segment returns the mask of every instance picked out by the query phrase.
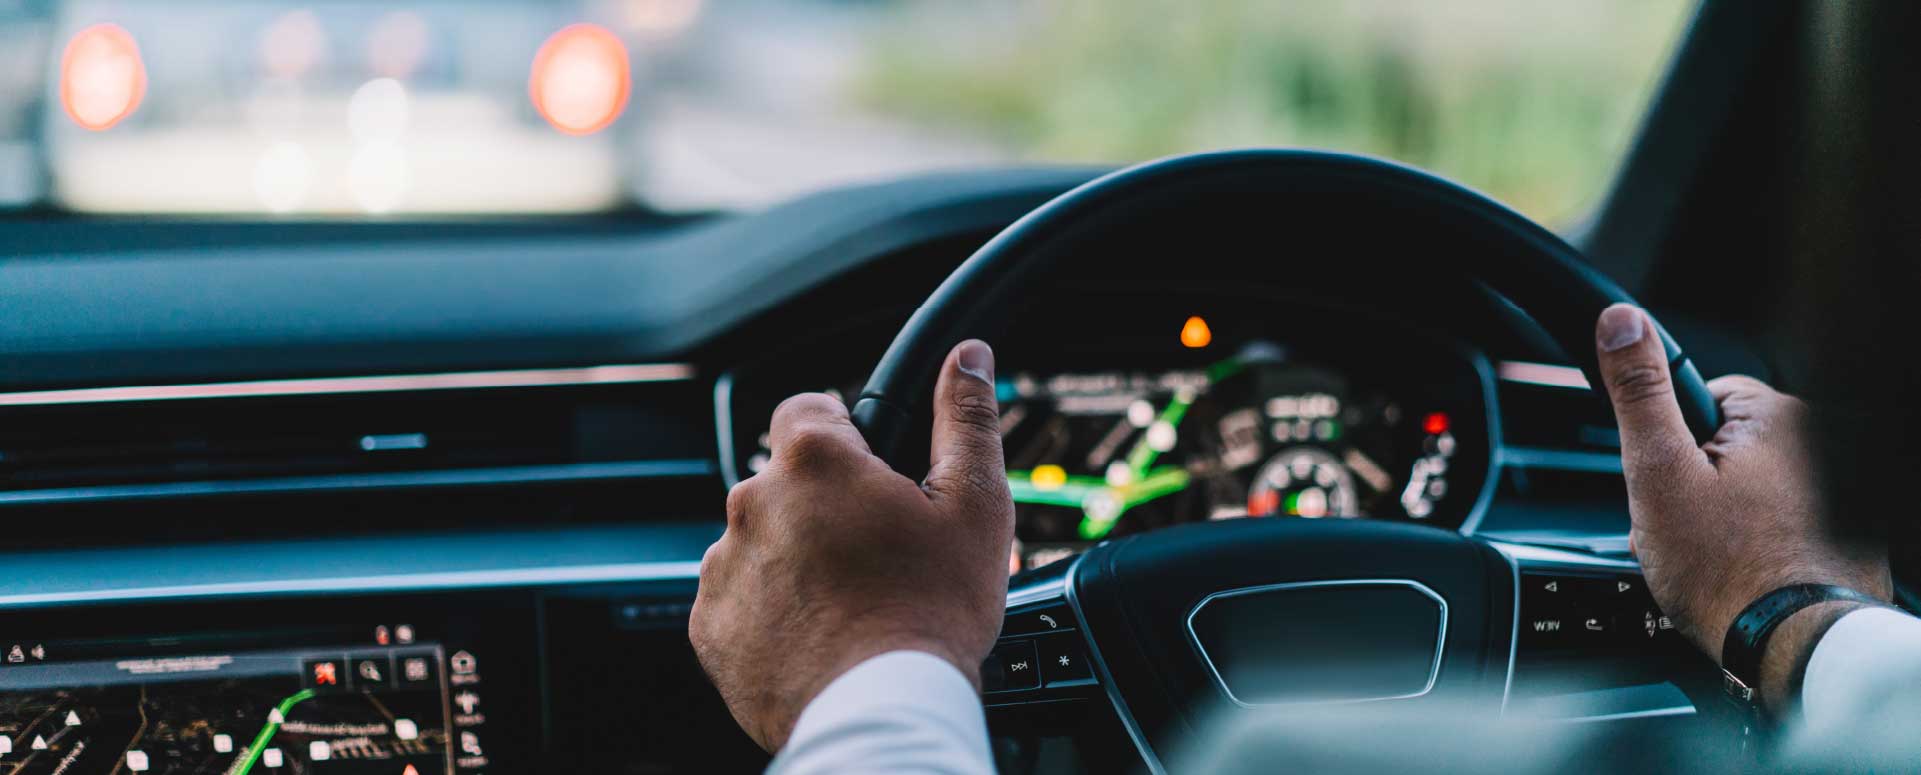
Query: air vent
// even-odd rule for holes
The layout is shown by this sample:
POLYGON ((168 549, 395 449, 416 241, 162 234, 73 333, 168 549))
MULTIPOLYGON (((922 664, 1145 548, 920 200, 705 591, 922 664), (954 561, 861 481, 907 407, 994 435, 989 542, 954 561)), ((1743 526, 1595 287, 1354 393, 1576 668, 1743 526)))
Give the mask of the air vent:
POLYGON ((242 385, 298 385, 300 389, 276 390, 156 388, 124 397, 114 389, 0 396, 0 503, 9 503, 385 487, 428 487, 590 479, 711 475, 713 455, 701 389, 685 375, 629 380, 530 380, 528 374, 588 374, 594 370, 497 373, 497 379, 445 379, 480 375, 360 378, 242 385))

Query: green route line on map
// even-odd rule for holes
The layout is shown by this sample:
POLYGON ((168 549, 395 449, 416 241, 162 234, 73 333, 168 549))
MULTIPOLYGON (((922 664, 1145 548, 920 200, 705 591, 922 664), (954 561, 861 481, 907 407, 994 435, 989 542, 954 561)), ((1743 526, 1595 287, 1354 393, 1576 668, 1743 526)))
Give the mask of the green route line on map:
MULTIPOLYGON (((1008 470, 1009 488, 1016 503, 1044 504, 1079 509, 1084 513, 1078 532, 1084 540, 1097 540, 1105 537, 1124 514, 1131 508, 1185 489, 1192 478, 1181 466, 1154 465, 1163 450, 1156 450, 1148 441, 1148 433, 1142 433, 1126 457, 1131 482, 1118 486, 1110 485, 1102 477, 1069 475, 1056 486, 1038 486, 1033 481, 1031 470, 1008 470), (1112 498, 1111 511, 1107 517, 1098 517, 1087 505, 1090 498, 1112 498)), ((1176 431, 1201 390, 1176 394, 1156 417, 1155 424, 1164 423, 1176 431)), ((1215 384, 1240 372, 1247 365, 1236 357, 1229 357, 1208 366, 1206 372, 1210 384, 1215 384)))
MULTIPOLYGON (((280 722, 269 721, 249 746, 247 755, 239 767, 233 770, 233 775, 247 775, 262 755, 267 745, 281 726, 280 722)), ((279 715, 283 720, 295 705, 315 696, 314 689, 303 689, 303 690, 282 700, 277 707, 279 715)))

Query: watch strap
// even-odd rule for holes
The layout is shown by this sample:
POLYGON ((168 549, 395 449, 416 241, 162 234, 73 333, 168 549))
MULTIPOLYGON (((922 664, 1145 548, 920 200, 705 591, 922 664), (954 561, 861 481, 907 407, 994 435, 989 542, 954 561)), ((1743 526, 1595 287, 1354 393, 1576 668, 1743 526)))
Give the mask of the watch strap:
POLYGON ((1756 696, 1759 687, 1761 663, 1770 637, 1781 624, 1796 613, 1812 605, 1835 601, 1846 601, 1878 606, 1886 604, 1871 596, 1846 587, 1824 584, 1794 584, 1778 588, 1755 600, 1736 617, 1725 636, 1722 651, 1723 685, 1730 697, 1739 703, 1758 708, 1760 704, 1756 696))

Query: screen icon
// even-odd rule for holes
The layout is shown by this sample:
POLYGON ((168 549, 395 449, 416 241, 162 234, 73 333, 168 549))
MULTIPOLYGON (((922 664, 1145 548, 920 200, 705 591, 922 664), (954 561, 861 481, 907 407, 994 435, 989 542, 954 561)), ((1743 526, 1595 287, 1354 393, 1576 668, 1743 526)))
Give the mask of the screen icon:
POLYGON ((306 687, 318 689, 344 688, 348 678, 343 660, 334 658, 307 659, 303 664, 303 680, 306 687))
POLYGON ((355 657, 352 662, 356 686, 367 687, 378 687, 386 685, 391 681, 392 669, 390 659, 385 655, 369 657, 355 657))
POLYGON ((404 686, 415 687, 431 686, 438 684, 438 656, 431 652, 403 652, 395 656, 399 683, 404 686))

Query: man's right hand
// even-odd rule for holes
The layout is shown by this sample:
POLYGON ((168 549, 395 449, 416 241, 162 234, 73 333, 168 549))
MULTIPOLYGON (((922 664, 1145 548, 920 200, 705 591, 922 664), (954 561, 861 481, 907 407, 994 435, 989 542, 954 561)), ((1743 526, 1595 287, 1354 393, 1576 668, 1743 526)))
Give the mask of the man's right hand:
MULTIPOLYGON (((1596 327, 1600 366, 1619 423, 1632 522, 1630 546, 1642 565, 1650 592, 1683 634, 1718 662, 1725 633, 1744 607, 1776 588, 1800 582, 1842 585, 1886 600, 1892 592, 1885 550, 1841 545, 1826 529, 1804 432, 1806 405, 1749 377, 1725 376, 1707 383, 1724 415, 1724 424, 1706 445, 1697 445, 1682 418, 1662 346, 1644 312, 1630 305, 1614 305, 1603 312, 1596 327)), ((1780 702, 1797 650, 1810 644, 1795 643, 1845 611, 1849 604, 1830 603, 1809 608, 1783 622, 1763 661, 1761 695, 1771 703, 1780 702)))
POLYGON ((771 426, 772 461, 764 471, 736 485, 727 497, 728 528, 704 557, 688 634, 698 658, 742 728, 769 752, 783 747, 803 710, 832 680, 871 657, 902 650, 927 653, 951 663, 971 683, 978 684, 980 665, 995 642, 1003 617, 1014 515, 1002 457, 991 349, 972 339, 951 351, 934 389, 931 469, 920 484, 897 473, 871 452, 841 401, 821 394, 796 395, 777 408, 771 426))

